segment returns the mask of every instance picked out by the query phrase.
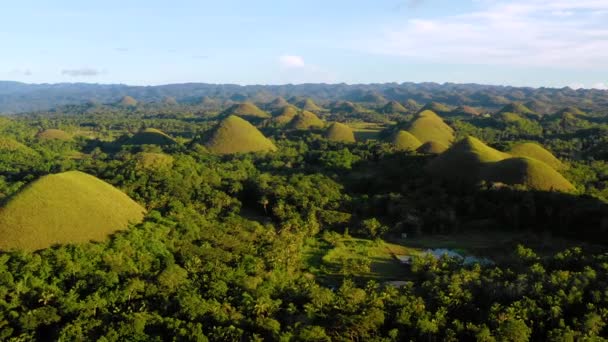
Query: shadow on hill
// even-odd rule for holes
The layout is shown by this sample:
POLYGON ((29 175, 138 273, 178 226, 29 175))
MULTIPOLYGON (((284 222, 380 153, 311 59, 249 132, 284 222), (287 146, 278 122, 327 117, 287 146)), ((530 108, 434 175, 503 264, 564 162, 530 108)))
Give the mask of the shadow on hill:
POLYGON ((354 198, 352 214, 354 218, 376 217, 390 227, 391 233, 398 234, 405 232, 432 233, 455 233, 473 229, 478 230, 515 231, 557 235, 574 239, 604 244, 608 243, 608 204, 594 197, 557 192, 533 191, 513 187, 475 186, 442 182, 429 176, 424 168, 431 157, 396 153, 382 158, 376 161, 367 161, 356 164, 351 172, 337 180, 343 184, 350 195, 354 198))

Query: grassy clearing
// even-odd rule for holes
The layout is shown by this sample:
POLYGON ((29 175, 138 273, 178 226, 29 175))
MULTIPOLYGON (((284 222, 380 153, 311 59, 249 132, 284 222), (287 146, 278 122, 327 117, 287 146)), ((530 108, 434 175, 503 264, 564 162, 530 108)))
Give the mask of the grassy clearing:
POLYGON ((411 255, 420 253, 417 249, 405 247, 401 245, 386 242, 379 240, 371 240, 361 239, 332 234, 331 242, 326 239, 312 239, 308 241, 303 256, 303 260, 307 270, 323 281, 334 283, 338 282, 344 277, 351 277, 356 280, 361 281, 375 280, 379 281, 400 280, 408 279, 410 273, 409 267, 399 262, 393 255, 411 255))
POLYGON ((348 126, 350 126, 354 133, 355 137, 357 141, 378 140, 378 137, 381 131, 383 131, 386 127, 386 125, 378 123, 362 122, 354 122, 352 123, 348 123, 348 126))

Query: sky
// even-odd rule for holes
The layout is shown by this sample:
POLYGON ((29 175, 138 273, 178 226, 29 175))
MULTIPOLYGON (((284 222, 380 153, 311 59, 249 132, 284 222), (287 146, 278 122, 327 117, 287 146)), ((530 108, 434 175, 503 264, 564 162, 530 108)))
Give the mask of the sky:
POLYGON ((0 14, 0 79, 34 83, 76 82, 151 85, 191 82, 253 84, 319 83, 444 82, 510 85, 608 89, 608 0, 271 0, 172 0, 90 0, 12 0, 4 2, 0 14))

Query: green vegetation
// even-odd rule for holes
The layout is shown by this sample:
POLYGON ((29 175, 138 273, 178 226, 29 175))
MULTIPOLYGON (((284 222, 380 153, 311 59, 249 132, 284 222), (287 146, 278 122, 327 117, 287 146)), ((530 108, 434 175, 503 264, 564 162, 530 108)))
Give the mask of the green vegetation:
POLYGON ((391 136, 390 142, 394 145, 397 150, 404 151, 414 151, 418 149, 422 144, 416 137, 407 131, 400 130, 391 136))
POLYGON ((160 130, 152 128, 147 128, 140 131, 127 140, 126 140, 124 144, 129 145, 172 145, 177 143, 174 139, 165 133, 160 130))
POLYGON ((514 156, 532 158, 540 161, 548 165, 556 170, 560 170, 564 169, 564 165, 550 152, 541 146, 535 143, 528 142, 526 143, 516 144, 510 149, 508 153, 514 156))
POLYGON ((350 143, 351 142, 355 142, 355 137, 352 129, 348 126, 342 123, 334 122, 327 129, 324 134, 324 137, 329 140, 334 141, 346 142, 350 143))
POLYGON ((295 116, 289 123, 289 128, 299 130, 317 129, 325 126, 325 124, 318 116, 311 112, 307 111, 302 111, 295 116))
POLYGON ((428 141, 418 147, 417 152, 424 154, 430 154, 435 155, 440 154, 446 151, 449 147, 438 142, 434 141, 428 141))
POLYGON ((221 154, 243 153, 263 151, 276 151, 276 146, 268 139, 255 127, 245 120, 233 115, 231 115, 220 122, 218 126, 214 128, 208 139, 204 143, 205 147, 212 153, 221 154))
MULTIPOLYGON (((10 91, 2 96, 0 108, 35 108, 35 112, 0 118, 0 242, 24 243, 25 247, 5 247, 0 253, 0 341, 166 341, 498 341, 593 341, 608 336, 606 288, 608 284, 608 123, 605 110, 608 99, 601 91, 397 83, 388 85, 348 85, 224 86, 187 84, 167 87, 95 87, 80 104, 64 103, 76 95, 53 99, 62 105, 43 111, 41 98, 21 93, 29 101, 17 103, 10 91), (290 123, 303 110, 285 105, 279 96, 297 104, 309 97, 333 108, 318 114, 332 126, 315 129, 290 129, 290 123), (222 115, 233 103, 253 100, 274 116, 256 119, 257 127, 243 118, 222 115), (176 137, 174 144, 126 144, 130 133, 143 127, 155 127, 176 137), (45 141, 33 137, 40 128, 58 127, 74 135, 74 139, 45 141), (423 141, 409 129, 415 122, 428 124, 421 134, 452 136, 455 142, 423 141), (511 101, 520 101, 540 116, 507 112, 491 116, 511 101), (403 154, 389 139, 400 136, 420 147, 403 154), (116 105, 116 94, 129 93, 142 103, 129 107, 116 105), (388 100, 404 105, 406 112, 384 112, 388 100), (434 102, 433 108, 450 112, 420 111, 420 103, 434 102), (356 144, 326 139, 346 136, 356 135, 356 144), (568 169, 555 170, 554 155, 567 162, 568 169), (552 113, 569 106, 584 109, 585 116, 571 108, 558 115, 552 113), (133 216, 110 226, 116 215, 133 216), (166 104, 165 97, 179 98, 179 105, 166 104)), ((48 95, 51 84, 34 92, 48 95)))
POLYGON ((8 200, 0 210, 0 250, 36 250, 49 247, 55 244, 80 243, 91 241, 100 241, 119 230, 126 229, 129 223, 141 222, 145 210, 121 191, 94 177, 80 172, 72 171, 43 177, 28 185, 8 200))
POLYGON ((39 140, 61 140, 65 141, 70 140, 72 139, 71 135, 70 135, 64 131, 59 129, 46 129, 37 133, 36 136, 39 140))
POLYGON ((499 114, 506 113, 514 113, 520 115, 534 115, 536 114, 522 103, 518 102, 514 102, 516 103, 511 103, 503 107, 499 112, 499 114))

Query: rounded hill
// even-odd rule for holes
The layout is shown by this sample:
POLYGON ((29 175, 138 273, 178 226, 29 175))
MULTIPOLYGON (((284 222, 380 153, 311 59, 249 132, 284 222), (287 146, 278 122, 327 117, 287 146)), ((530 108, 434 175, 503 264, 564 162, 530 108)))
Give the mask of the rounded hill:
POLYGON ((36 138, 40 140, 60 140, 67 141, 72 139, 71 135, 64 131, 59 129, 46 129, 37 133, 36 138))
POLYGON ((548 165, 540 161, 534 159, 523 157, 516 157, 489 164, 483 168, 481 175, 481 179, 488 182, 494 182, 512 185, 522 185, 532 190, 551 191, 560 191, 569 192, 575 189, 573 185, 555 170, 548 165))
POLYGON ((333 141, 350 142, 355 142, 355 137, 353 131, 350 127, 346 125, 341 123, 336 122, 331 124, 325 132, 324 137, 329 140, 333 141))
POLYGON ((454 139, 454 130, 449 126, 435 113, 429 110, 421 111, 415 120, 409 124, 408 131, 412 134, 422 143, 430 141, 436 141, 448 146, 450 145, 454 139))
POLYGON ((149 170, 154 170, 165 169, 169 168, 173 165, 174 159, 172 156, 162 153, 145 152, 141 152, 136 155, 136 165, 138 169, 149 170))
POLYGON ((550 152, 538 144, 529 142, 526 143, 518 144, 512 147, 509 153, 514 156, 521 157, 526 157, 538 160, 548 165, 556 170, 560 170, 564 169, 564 166, 559 159, 558 159, 550 152))
POLYGON ((111 185, 93 176, 77 171, 71 171, 58 174, 45 176, 29 184, 9 199, 0 210, 0 250, 11 250, 16 249, 32 251, 46 248, 56 244, 77 243, 103 240, 113 233, 127 228, 130 223, 140 223, 146 210, 125 194, 111 185))
POLYGON ((218 154, 223 154, 244 153, 262 151, 274 151, 278 148, 255 127, 247 121, 237 116, 231 115, 219 123, 214 129, 205 141, 204 145, 210 152, 218 154))
POLYGON ((0 151, 13 152, 19 152, 28 154, 32 153, 36 152, 27 146, 11 138, 5 137, 0 137, 0 151))
POLYGON ((312 99, 308 98, 307 98, 302 101, 298 102, 297 105, 303 110, 307 111, 316 112, 323 111, 323 108, 322 108, 315 103, 312 99))
POLYGON ((292 105, 288 105, 278 110, 273 113, 274 116, 272 120, 275 123, 279 125, 285 125, 287 124, 293 119, 297 116, 300 111, 298 108, 292 105))
POLYGON ((126 145, 173 145, 177 143, 174 139, 165 133, 160 130, 152 128, 146 128, 137 133, 125 142, 126 145))
POLYGON ((479 179, 479 174, 484 163, 497 162, 510 157, 508 154, 501 152, 488 146, 476 138, 469 136, 456 143, 447 150, 432 161, 427 167, 431 173, 444 179, 461 182, 476 183, 479 179))
POLYGON ((390 139, 391 144, 393 144, 397 150, 404 151, 414 151, 422 145, 422 144, 415 136, 408 132, 403 130, 399 130, 399 131, 392 135, 390 139))
POLYGON ((291 120, 289 124, 289 128, 300 130, 306 130, 310 129, 321 128, 325 125, 323 121, 315 114, 311 112, 307 111, 303 111, 298 114, 291 120))
POLYGON ((381 111, 384 113, 388 114, 401 113, 407 113, 408 111, 402 104, 396 101, 391 101, 385 105, 382 109, 381 111))
POLYGON ((118 105, 126 107, 132 107, 137 106, 138 102, 137 100, 130 96, 124 96, 118 103, 118 105))
POLYGON ((232 115, 238 116, 247 119, 258 120, 270 118, 271 115, 257 107, 254 103, 250 102, 244 102, 242 103, 233 105, 222 113, 222 116, 225 117, 232 115))

